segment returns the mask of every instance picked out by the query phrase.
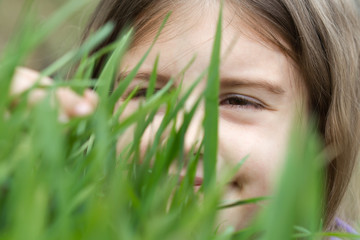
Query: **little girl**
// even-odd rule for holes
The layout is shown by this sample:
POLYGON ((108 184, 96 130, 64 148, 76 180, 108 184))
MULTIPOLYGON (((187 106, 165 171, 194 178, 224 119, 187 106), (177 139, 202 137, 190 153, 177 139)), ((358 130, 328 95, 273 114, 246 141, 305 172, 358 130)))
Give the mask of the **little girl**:
MULTIPOLYGON (((224 198, 232 200, 252 198, 269 194, 284 159, 292 125, 301 114, 302 119, 317 118, 317 130, 325 143, 328 159, 326 170, 326 194, 325 221, 327 229, 341 227, 337 216, 350 221, 349 210, 354 211, 355 207, 343 201, 346 194, 356 161, 360 140, 360 22, 355 1, 346 0, 226 0, 223 7, 222 58, 220 73, 218 167, 235 164, 246 155, 250 156, 227 188, 224 198)), ((140 84, 146 87, 156 56, 160 56, 157 83, 158 90, 173 76, 177 75, 195 54, 196 59, 184 76, 183 85, 188 87, 200 73, 208 66, 220 2, 216 0, 171 1, 163 0, 101 0, 85 32, 85 38, 109 21, 115 24, 114 32, 96 50, 116 41, 118 35, 129 25, 135 28, 134 40, 122 63, 121 70, 126 76, 126 71, 133 68, 149 47, 165 15, 171 10, 172 14, 149 56, 140 69, 129 90, 140 84)), ((256 211, 252 204, 220 212, 220 223, 240 228, 245 227, 256 211)), ((202 137, 201 126, 204 109, 201 105, 194 117, 185 140, 185 151, 189 150, 202 137)), ((186 105, 190 108, 204 88, 205 79, 196 88, 186 105)), ((125 115, 136 109, 144 91, 140 91, 125 110, 125 115)), ((103 67, 104 61, 100 59, 93 74, 96 78, 103 67)), ((146 144, 151 137, 150 130, 145 132, 142 149, 146 149, 146 144)), ((162 114, 158 113, 152 126, 157 126, 161 120, 162 114)), ((202 179, 202 170, 198 169, 197 178, 202 179)), ((72 116, 78 115, 76 110, 69 110, 72 116)), ((126 142, 119 142, 119 151, 126 142)), ((85 99, 95 99, 89 95, 85 99)), ((176 79, 175 86, 180 83, 176 79)))

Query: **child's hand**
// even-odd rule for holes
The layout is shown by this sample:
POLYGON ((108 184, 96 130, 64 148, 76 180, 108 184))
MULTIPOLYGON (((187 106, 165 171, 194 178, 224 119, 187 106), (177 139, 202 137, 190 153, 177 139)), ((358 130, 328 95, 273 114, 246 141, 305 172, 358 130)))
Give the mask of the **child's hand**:
MULTIPOLYGON (((89 89, 85 91, 83 96, 81 96, 76 93, 69 88, 64 87, 56 89, 56 98, 58 102, 60 107, 59 120, 65 122, 74 117, 80 117, 89 115, 93 113, 97 105, 98 101, 98 97, 95 92, 89 89)), ((16 71, 15 75, 12 82, 11 90, 10 94, 14 96, 22 93, 33 86, 37 81, 39 77, 39 73, 33 70, 25 68, 19 67, 16 71)), ((30 106, 35 104, 45 97, 47 93, 45 89, 35 89, 30 92, 28 101, 30 106)), ((40 81, 41 86, 48 86, 52 84, 52 79, 44 77, 40 81)))

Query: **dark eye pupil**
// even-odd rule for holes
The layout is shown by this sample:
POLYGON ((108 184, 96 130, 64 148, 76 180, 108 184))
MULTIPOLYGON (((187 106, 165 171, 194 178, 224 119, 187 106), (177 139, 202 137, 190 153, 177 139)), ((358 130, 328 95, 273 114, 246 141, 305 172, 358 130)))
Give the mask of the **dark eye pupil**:
POLYGON ((144 97, 146 95, 146 91, 148 90, 145 89, 141 89, 137 91, 133 97, 133 99, 140 98, 140 97, 144 97))
POLYGON ((246 105, 248 103, 245 99, 237 98, 232 98, 228 99, 228 104, 235 105, 246 105))

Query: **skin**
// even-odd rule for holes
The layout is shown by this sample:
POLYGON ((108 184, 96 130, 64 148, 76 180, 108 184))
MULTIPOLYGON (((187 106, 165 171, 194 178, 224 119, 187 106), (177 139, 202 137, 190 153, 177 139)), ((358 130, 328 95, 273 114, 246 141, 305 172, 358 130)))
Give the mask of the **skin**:
MULTIPOLYGON (((228 202, 269 195, 280 171, 285 157, 287 144, 294 121, 299 115, 305 113, 306 92, 296 80, 300 78, 291 60, 275 47, 265 42, 244 23, 240 20, 236 22, 236 28, 229 23, 233 16, 230 10, 225 9, 222 42, 222 62, 220 72, 221 77, 219 103, 218 160, 218 175, 222 173, 224 168, 233 166, 247 156, 248 158, 237 174, 229 183, 225 191, 223 199, 228 202)), ((147 81, 146 76, 151 73, 156 56, 160 55, 158 73, 164 80, 178 74, 196 53, 196 60, 184 76, 183 85, 186 90, 209 64, 218 11, 215 7, 213 11, 208 11, 200 17, 186 21, 172 21, 164 29, 165 34, 161 35, 149 56, 141 68, 138 77, 134 80, 129 88, 129 93, 136 85, 141 84, 140 89, 146 89, 147 81), (176 37, 167 38, 169 32, 175 33, 176 37)), ((253 217, 259 206, 254 204, 219 211, 219 224, 221 228, 231 225, 238 229, 245 227, 253 217)), ((192 146, 199 143, 203 135, 201 126, 204 114, 204 103, 197 110, 188 131, 185 140, 185 151, 189 152, 192 146)), ((139 42, 126 54, 121 67, 123 72, 133 68, 149 47, 151 42, 145 39, 139 42)), ((151 126, 146 130, 141 142, 141 151, 145 151, 151 140, 163 117, 161 110, 156 116, 151 126)), ((189 110, 205 87, 207 79, 203 79, 185 104, 189 110)), ((144 94, 139 93, 135 99, 130 102, 124 113, 123 118, 136 110, 144 94)), ((129 129, 127 137, 122 137, 118 142, 118 152, 131 141, 132 129, 129 129)), ((197 172, 197 178, 203 178, 202 167, 200 162, 197 172)), ((161 88, 166 83, 159 81, 156 87, 161 88)), ((175 85, 180 84, 178 78, 175 85)), ((119 105, 124 100, 120 98, 119 105)), ((155 37, 154 33, 151 38, 155 37)))

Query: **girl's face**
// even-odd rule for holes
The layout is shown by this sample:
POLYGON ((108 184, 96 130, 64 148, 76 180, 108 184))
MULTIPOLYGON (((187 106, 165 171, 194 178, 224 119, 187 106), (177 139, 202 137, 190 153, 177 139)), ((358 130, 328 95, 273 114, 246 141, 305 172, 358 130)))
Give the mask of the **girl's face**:
MULTIPOLYGON (((245 157, 249 157, 234 178, 228 185, 223 198, 227 201, 233 201, 261 196, 269 195, 283 162, 292 125, 297 115, 306 112, 303 108, 306 94, 295 81, 297 74, 290 59, 272 45, 266 43, 243 22, 237 21, 236 28, 227 21, 233 16, 228 12, 224 11, 222 39, 222 58, 220 74, 218 153, 217 159, 219 174, 225 166, 234 166, 245 157)), ((146 88, 148 75, 150 75, 157 55, 160 54, 157 88, 161 88, 171 76, 176 76, 188 63, 195 54, 196 59, 184 76, 183 81, 184 90, 191 85, 209 64, 218 13, 215 9, 212 13, 208 12, 199 18, 185 21, 175 21, 167 25, 146 61, 142 66, 137 77, 129 88, 130 92, 139 83, 146 88)), ((220 211, 219 222, 221 226, 233 225, 237 229, 245 227, 255 212, 257 205, 247 205, 220 211)), ((185 141, 185 150, 189 152, 193 145, 200 142, 202 138, 202 124, 204 113, 203 103, 198 109, 188 130, 185 141)), ((132 70, 149 47, 155 33, 149 39, 145 39, 129 51, 123 60, 122 71, 132 70)), ((142 152, 146 149, 162 119, 163 113, 159 112, 152 124, 145 132, 141 146, 142 152)), ((186 106, 189 110, 205 87, 207 79, 203 79, 187 101, 186 106)), ((125 116, 136 110, 141 99, 137 98, 132 100, 125 111, 125 116)), ((131 137, 122 137, 118 144, 118 150, 131 141, 131 137)), ((200 163, 197 176, 201 178, 204 173, 200 163)), ((180 78, 175 83, 179 84, 180 78)))

